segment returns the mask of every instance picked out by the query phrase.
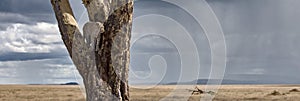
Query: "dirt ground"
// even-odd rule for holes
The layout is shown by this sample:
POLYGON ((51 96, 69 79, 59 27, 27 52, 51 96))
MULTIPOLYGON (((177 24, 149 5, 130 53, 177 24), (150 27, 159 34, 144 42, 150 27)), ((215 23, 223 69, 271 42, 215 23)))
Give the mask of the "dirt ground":
MULTIPOLYGON (((217 91, 208 91, 210 90, 204 91, 201 95, 198 91, 192 94, 193 90, 196 90, 194 86, 187 86, 165 85, 161 85, 153 87, 147 86, 132 86, 130 90, 131 101, 156 101, 160 100, 171 101, 187 101, 185 100, 194 101, 198 101, 202 98, 204 98, 207 96, 214 97, 213 101, 300 101, 300 85, 224 85, 217 91)), ((0 85, 0 101, 85 101, 83 94, 78 86, 58 85, 0 85)), ((204 90, 206 86, 197 86, 199 89, 204 90)))

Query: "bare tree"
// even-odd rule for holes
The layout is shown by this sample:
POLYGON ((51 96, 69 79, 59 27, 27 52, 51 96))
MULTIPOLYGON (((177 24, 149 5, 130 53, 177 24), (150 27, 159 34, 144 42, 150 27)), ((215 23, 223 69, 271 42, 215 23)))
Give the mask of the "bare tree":
POLYGON ((74 63, 82 77, 85 85, 87 97, 87 101, 124 101, 129 100, 128 74, 129 60, 129 52, 132 20, 133 6, 133 0, 82 0, 88 12, 89 20, 84 26, 83 30, 83 34, 80 33, 77 23, 74 17, 73 12, 68 0, 51 0, 52 5, 57 19, 61 34, 63 40, 74 63))

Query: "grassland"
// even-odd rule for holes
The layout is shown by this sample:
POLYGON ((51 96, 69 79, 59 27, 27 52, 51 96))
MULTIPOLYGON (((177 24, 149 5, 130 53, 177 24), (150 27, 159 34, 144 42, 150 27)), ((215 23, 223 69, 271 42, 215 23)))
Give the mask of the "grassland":
MULTIPOLYGON (((182 100, 199 101, 202 96, 202 98, 207 94, 214 96, 214 101, 300 101, 300 85, 223 85, 217 92, 213 92, 201 94, 195 93, 197 94, 191 94, 195 86, 186 86, 164 85, 160 85, 162 86, 157 86, 147 89, 148 86, 134 86, 130 88, 131 96, 131 101, 157 101, 162 99, 172 101, 176 100, 180 101, 182 100)), ((0 101, 84 101, 84 97, 78 86, 60 85, 0 85, 0 101)), ((204 86, 197 86, 201 89, 204 89, 204 86)))

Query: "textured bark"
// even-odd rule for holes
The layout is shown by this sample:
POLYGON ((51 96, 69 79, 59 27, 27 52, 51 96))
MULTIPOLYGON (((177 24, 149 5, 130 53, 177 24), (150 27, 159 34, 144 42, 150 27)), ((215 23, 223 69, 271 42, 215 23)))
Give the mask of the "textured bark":
POLYGON ((88 12, 90 22, 86 23, 83 29, 83 36, 79 31, 78 27, 68 0, 51 0, 52 5, 56 15, 62 38, 75 65, 79 71, 83 78, 86 90, 87 98, 88 101, 118 101, 116 100, 124 101, 129 100, 128 78, 129 58, 130 36, 132 20, 133 6, 133 0, 82 0, 88 12))

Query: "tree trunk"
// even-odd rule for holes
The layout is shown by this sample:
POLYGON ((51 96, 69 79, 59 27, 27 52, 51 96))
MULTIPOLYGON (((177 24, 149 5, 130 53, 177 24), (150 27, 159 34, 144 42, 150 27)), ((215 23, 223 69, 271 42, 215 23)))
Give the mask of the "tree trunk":
POLYGON ((68 0, 51 0, 52 5, 55 12, 58 23, 63 40, 74 63, 82 77, 85 85, 87 97, 87 101, 124 101, 129 100, 128 74, 129 62, 129 52, 132 20, 133 6, 133 0, 82 0, 88 12, 90 22, 87 22, 84 26, 83 30, 83 34, 80 33, 78 27, 68 0))

